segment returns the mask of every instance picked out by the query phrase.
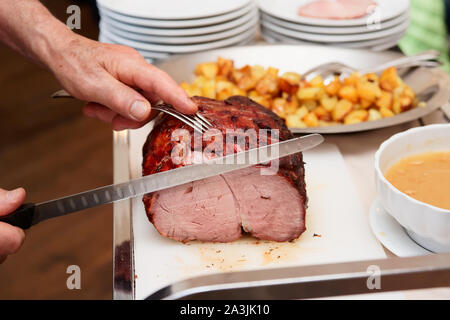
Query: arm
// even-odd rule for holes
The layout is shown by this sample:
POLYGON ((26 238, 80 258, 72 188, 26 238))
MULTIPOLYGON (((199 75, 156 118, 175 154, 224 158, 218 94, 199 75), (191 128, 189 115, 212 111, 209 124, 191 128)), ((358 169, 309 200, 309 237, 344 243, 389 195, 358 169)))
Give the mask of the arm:
POLYGON ((107 122, 111 122, 115 130, 140 127, 150 119, 151 103, 161 99, 183 112, 188 113, 195 113, 198 109, 182 89, 164 72, 149 64, 145 60, 136 50, 123 46, 101 43, 85 38, 70 31, 63 23, 58 20, 37 0, 2 0, 0 4, 0 40, 4 42, 17 51, 49 69, 68 92, 77 98, 88 102, 83 111, 86 116, 94 117, 107 122))

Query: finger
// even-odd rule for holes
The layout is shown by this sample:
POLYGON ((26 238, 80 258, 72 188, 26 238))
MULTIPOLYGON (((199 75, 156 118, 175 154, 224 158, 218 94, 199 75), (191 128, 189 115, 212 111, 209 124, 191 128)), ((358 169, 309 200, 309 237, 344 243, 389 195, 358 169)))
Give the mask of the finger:
POLYGON ((5 256, 16 253, 19 250, 23 243, 25 238, 25 234, 23 230, 17 227, 12 226, 8 224, 0 222, 0 256, 5 256))
POLYGON ((121 80, 124 76, 122 74, 128 73, 130 75, 125 75, 125 80, 123 81, 130 81, 136 86, 148 93, 152 93, 160 97, 165 102, 172 105, 175 108, 181 112, 191 114, 197 112, 197 105, 190 99, 186 93, 168 74, 143 60, 139 63, 132 62, 124 65, 127 67, 120 73, 121 80))
POLYGON ((142 93, 150 102, 152 106, 156 105, 156 104, 161 102, 162 100, 157 94, 150 92, 143 91, 142 93))
POLYGON ((127 129, 135 129, 139 128, 143 126, 158 115, 160 111, 154 110, 153 109, 150 115, 150 116, 147 120, 147 121, 142 122, 138 122, 127 119, 119 115, 117 115, 113 118, 112 123, 113 130, 118 131, 124 130, 127 129))
POLYGON ((91 86, 87 91, 88 100, 107 107, 126 118, 136 121, 144 121, 150 116, 151 106, 147 99, 135 90, 115 78, 110 73, 105 72, 101 79, 91 86))
POLYGON ((0 189, 0 216, 6 215, 14 211, 22 204, 25 199, 26 194, 24 189, 22 188, 17 188, 17 189, 9 191, 2 189, 0 189))
POLYGON ((99 104, 92 102, 88 102, 83 108, 83 112, 85 116, 93 118, 96 118, 104 122, 111 123, 113 118, 117 115, 117 113, 106 107, 99 104))
POLYGON ((0 256, 0 264, 1 264, 6 260, 7 256, 0 256))
POLYGON ((118 131, 124 130, 127 129, 136 129, 141 127, 145 125, 147 122, 138 122, 127 119, 119 115, 113 118, 112 125, 113 130, 118 131))

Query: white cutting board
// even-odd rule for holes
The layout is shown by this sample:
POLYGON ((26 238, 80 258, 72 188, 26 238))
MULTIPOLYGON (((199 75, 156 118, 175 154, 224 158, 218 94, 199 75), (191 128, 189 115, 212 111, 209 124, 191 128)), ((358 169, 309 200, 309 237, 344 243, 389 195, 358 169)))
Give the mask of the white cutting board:
MULTIPOLYGON (((135 295, 136 299, 144 299, 155 291, 173 282, 194 276, 219 272, 316 264, 385 258, 386 256, 383 249, 370 230, 367 212, 363 209, 354 186, 351 181, 341 154, 335 145, 324 143, 318 147, 304 153, 307 192, 309 200, 306 218, 306 231, 296 241, 285 243, 262 241, 246 236, 237 241, 227 244, 191 242, 184 244, 162 237, 148 220, 141 199, 137 198, 132 200, 136 286, 135 295)), ((132 178, 141 177, 142 146, 149 131, 149 127, 130 132, 130 158, 132 178)))

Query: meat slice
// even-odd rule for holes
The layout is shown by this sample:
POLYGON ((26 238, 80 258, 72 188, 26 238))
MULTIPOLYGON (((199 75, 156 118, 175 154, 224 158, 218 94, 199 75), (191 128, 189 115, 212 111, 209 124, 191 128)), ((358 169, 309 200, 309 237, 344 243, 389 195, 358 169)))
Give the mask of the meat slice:
MULTIPOLYGON (((280 159, 278 170, 269 164, 255 166, 187 184, 145 195, 143 200, 148 217, 161 235, 183 242, 193 240, 223 242, 234 241, 241 236, 241 229, 257 238, 278 241, 291 241, 305 231, 305 218, 306 196, 302 153, 280 159), (261 174, 262 169, 266 170, 265 175, 261 174)), ((216 146, 226 154, 247 149, 254 141, 257 145, 259 129, 279 129, 279 137, 268 136, 268 143, 294 138, 283 122, 276 114, 245 97, 232 97, 224 101, 220 101, 199 97, 193 97, 201 114, 211 122, 223 139, 201 141, 197 149, 192 144, 188 158, 192 160, 194 154, 205 150, 212 141, 217 141, 216 146), (226 139, 229 129, 255 130, 256 136, 248 136, 247 142, 244 146, 226 139)), ((195 139, 193 130, 182 122, 169 116, 163 116, 162 120, 157 124, 149 135, 143 149, 143 174, 147 175, 176 168, 191 162, 174 162, 170 154, 178 142, 172 140, 172 133, 178 129, 185 129, 188 133, 188 138, 195 139)))
POLYGON ((147 206, 151 208, 151 213, 149 216, 157 229, 161 234, 170 238, 185 242, 191 240, 230 242, 238 239, 241 235, 241 221, 239 216, 236 211, 236 204, 232 194, 222 176, 216 176, 199 181, 195 181, 188 184, 161 191, 153 195, 147 206))
POLYGON ((224 178, 236 200, 239 205, 237 209, 242 223, 243 230, 251 234, 256 238, 279 241, 288 241, 296 238, 305 231, 304 215, 297 213, 304 212, 304 206, 302 196, 295 187, 291 186, 286 177, 277 174, 271 175, 261 175, 258 168, 252 167, 224 174, 224 178))
POLYGON ((316 0, 318 1, 313 1, 301 7, 298 12, 299 15, 308 17, 326 19, 353 19, 362 17, 369 14, 376 4, 373 0, 316 0))

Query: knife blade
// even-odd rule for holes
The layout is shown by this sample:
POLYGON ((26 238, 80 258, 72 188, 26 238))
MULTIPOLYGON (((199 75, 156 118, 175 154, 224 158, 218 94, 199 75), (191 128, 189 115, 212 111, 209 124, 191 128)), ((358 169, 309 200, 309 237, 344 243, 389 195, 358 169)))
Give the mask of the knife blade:
POLYGON ((23 229, 27 229, 33 225, 48 219, 54 218, 72 213, 122 200, 173 187, 206 178, 245 168, 253 165, 267 162, 313 148, 323 142, 324 138, 319 134, 312 134, 256 148, 222 157, 212 159, 199 164, 195 164, 158 173, 131 180, 127 182, 102 187, 53 200, 36 204, 32 203, 25 204, 11 214, 0 217, 0 222, 5 222, 23 229))

